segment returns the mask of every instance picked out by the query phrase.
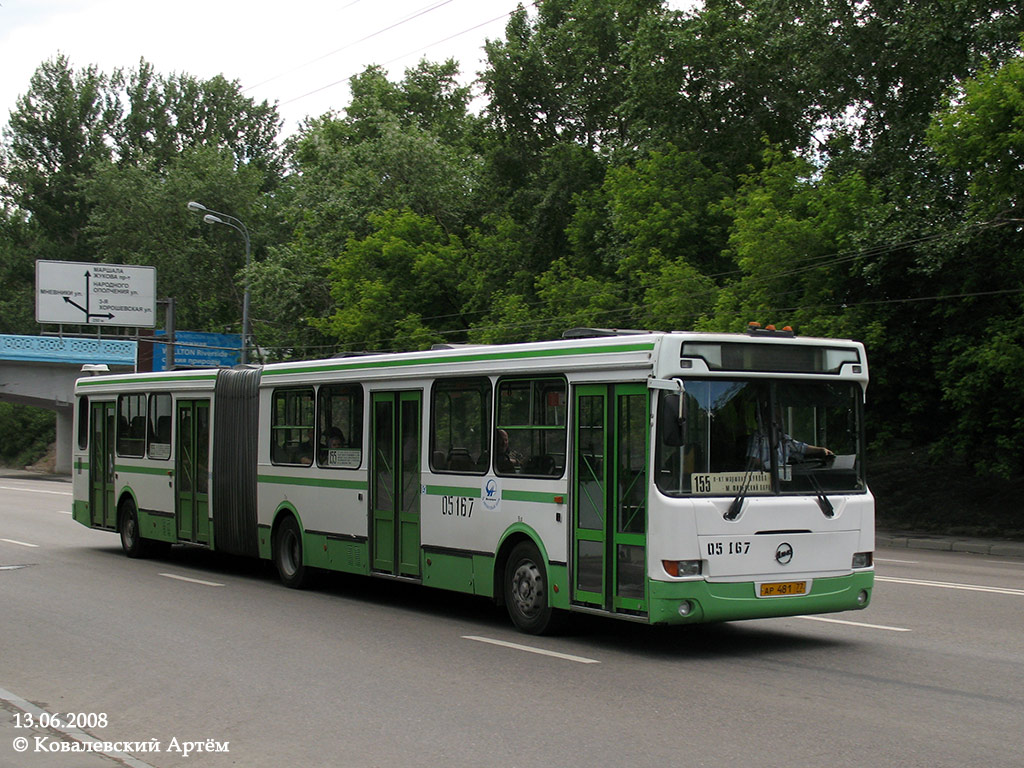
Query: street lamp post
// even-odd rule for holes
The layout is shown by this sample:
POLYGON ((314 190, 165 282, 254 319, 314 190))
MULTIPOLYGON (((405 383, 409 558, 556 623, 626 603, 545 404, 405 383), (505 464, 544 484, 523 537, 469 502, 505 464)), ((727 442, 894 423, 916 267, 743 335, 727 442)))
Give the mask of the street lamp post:
POLYGON ((240 362, 245 365, 248 361, 249 323, 250 299, 249 270, 251 263, 251 249, 249 233, 243 222, 235 217, 209 209, 200 203, 191 200, 187 205, 188 209, 193 212, 203 214, 203 221, 208 224, 220 224, 231 227, 242 234, 244 240, 246 257, 246 269, 243 302, 241 353, 240 362))

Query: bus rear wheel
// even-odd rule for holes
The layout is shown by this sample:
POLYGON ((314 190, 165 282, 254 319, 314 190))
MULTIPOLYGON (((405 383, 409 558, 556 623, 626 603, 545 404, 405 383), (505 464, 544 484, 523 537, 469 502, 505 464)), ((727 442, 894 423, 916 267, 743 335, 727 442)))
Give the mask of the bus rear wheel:
POLYGON ((135 502, 130 498, 126 498, 121 504, 118 519, 118 529, 123 550, 129 558, 140 558, 148 556, 150 552, 149 542, 144 539, 141 534, 135 502))
POLYGON ((303 551, 301 530, 294 517, 288 516, 282 521, 277 530, 274 539, 273 558, 280 579, 285 586, 296 589, 301 589, 307 584, 309 570, 303 563, 303 551))
POLYGON ((522 541, 514 547, 506 563, 504 575, 504 596, 506 607, 510 617, 517 628, 526 633, 538 635, 554 631, 562 613, 550 607, 548 603, 548 586, 545 565, 537 547, 532 542, 522 541))

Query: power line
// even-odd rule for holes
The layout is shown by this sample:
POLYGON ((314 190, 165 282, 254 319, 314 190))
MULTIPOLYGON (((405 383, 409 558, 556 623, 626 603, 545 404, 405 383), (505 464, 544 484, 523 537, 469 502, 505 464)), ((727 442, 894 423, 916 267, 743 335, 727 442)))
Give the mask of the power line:
MULTIPOLYGON (((457 38, 507 17, 514 13, 516 8, 486 21, 482 22, 451 35, 417 47, 401 55, 383 62, 382 67, 401 60, 420 50, 427 50, 433 47, 457 38)), ((282 102, 281 106, 287 105, 347 82, 350 76, 332 82, 282 102)), ((417 15, 422 15, 450 2, 452 0, 448 0, 428 9, 417 15)), ((395 24, 370 36, 371 37, 399 25, 395 24)), ((351 44, 352 46, 369 38, 364 39, 351 44)))
POLYGON ((407 57, 420 50, 425 50, 457 38, 463 35, 500 20, 511 15, 516 10, 514 9, 505 13, 449 36, 439 40, 434 41, 424 46, 420 46, 401 55, 382 63, 382 66, 386 66, 407 57))
MULTIPOLYGON (((323 60, 357 43, 352 43, 341 48, 322 55, 290 69, 272 76, 262 81, 243 89, 242 92, 245 93, 294 73, 306 67, 323 60)), ((357 4, 361 0, 351 0, 353 1, 339 9, 339 13, 357 4)))
MULTIPOLYGON (((322 59, 371 39, 436 10, 452 2, 454 0, 441 0, 423 8, 407 17, 374 32, 317 59, 322 59)), ((281 106, 289 104, 347 81, 347 77, 282 102, 281 106)))

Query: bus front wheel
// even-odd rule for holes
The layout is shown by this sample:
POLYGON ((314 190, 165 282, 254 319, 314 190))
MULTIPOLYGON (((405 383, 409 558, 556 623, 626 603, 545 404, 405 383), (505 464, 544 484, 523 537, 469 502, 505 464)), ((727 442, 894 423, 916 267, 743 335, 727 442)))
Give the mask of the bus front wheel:
POLYGON ((518 629, 529 634, 542 634, 553 631, 556 627, 556 611, 548 605, 548 587, 545 565, 537 547, 532 542, 522 541, 514 547, 506 563, 504 575, 504 596, 506 607, 511 619, 518 629))
POLYGON ((308 576, 308 569, 303 563, 303 551, 301 530, 294 517, 288 516, 282 521, 277 530, 274 539, 274 561, 280 578, 283 584, 289 588, 300 589, 306 584, 308 576))

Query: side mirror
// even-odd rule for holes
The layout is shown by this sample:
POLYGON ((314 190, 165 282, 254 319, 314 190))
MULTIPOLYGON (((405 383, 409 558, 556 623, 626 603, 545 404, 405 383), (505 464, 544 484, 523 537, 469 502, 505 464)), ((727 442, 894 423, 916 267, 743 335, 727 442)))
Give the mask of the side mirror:
POLYGON ((687 428, 685 399, 677 394, 662 393, 659 405, 658 416, 658 424, 660 440, 663 445, 677 447, 685 445, 687 428))

